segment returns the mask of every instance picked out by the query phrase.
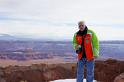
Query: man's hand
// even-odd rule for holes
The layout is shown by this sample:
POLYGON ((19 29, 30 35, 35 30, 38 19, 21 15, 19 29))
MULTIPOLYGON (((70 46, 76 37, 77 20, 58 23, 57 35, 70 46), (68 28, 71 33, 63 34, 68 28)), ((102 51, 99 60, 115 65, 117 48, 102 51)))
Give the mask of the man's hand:
POLYGON ((79 54, 81 53, 82 49, 81 45, 78 45, 77 48, 76 53, 79 54))
POLYGON ((77 50, 76 49, 76 53, 79 54, 81 53, 81 51, 77 50))

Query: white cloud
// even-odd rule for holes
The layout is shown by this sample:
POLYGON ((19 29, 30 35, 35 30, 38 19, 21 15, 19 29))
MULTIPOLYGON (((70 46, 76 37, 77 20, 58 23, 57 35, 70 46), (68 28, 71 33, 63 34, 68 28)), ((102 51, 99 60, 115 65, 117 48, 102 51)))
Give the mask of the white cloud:
POLYGON ((123 37, 124 33, 124 28, 120 28, 106 27, 99 27, 101 26, 95 27, 96 26, 93 27, 92 25, 91 29, 93 29, 96 33, 97 34, 99 39, 102 40, 123 40, 124 36, 123 37))

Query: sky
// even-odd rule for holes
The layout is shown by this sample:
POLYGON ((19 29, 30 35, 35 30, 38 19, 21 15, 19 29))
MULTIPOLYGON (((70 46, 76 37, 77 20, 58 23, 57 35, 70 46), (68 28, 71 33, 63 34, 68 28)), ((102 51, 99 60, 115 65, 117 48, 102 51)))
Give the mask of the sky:
POLYGON ((78 24, 77 26, 78 21, 83 20, 85 21, 89 29, 91 29, 96 32, 97 36, 98 36, 99 40, 124 40, 124 0, 0 0, 0 33, 3 34, 8 34, 16 36, 25 37, 38 38, 36 39, 43 38, 52 39, 63 40, 68 39, 66 40, 71 40, 75 32, 78 31, 78 24))

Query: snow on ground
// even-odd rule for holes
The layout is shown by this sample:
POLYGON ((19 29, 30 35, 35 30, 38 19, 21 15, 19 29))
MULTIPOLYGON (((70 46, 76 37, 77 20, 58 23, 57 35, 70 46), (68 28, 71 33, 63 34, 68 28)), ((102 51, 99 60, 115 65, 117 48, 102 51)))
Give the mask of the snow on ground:
MULTIPOLYGON (((61 79, 62 80, 49 81, 52 82, 76 82, 76 79, 61 79)), ((83 82, 86 82, 86 80, 85 78, 83 82)), ((97 82, 95 79, 93 82, 97 82)))

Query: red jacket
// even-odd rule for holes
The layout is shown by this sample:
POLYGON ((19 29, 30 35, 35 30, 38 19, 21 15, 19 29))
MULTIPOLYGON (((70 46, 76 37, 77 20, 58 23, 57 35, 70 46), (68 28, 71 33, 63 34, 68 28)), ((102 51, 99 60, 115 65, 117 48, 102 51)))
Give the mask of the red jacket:
MULTIPOLYGON (((82 37, 84 39, 84 49, 85 49, 86 56, 87 60, 93 60, 94 57, 93 57, 93 49, 92 49, 92 36, 90 34, 85 34, 86 35, 81 36, 77 34, 76 37, 77 42, 79 45, 82 45, 82 37)), ((78 59, 80 60, 82 58, 82 55, 83 55, 83 50, 81 52, 80 54, 78 54, 78 59)), ((83 49, 83 48, 82 49, 83 49)))

